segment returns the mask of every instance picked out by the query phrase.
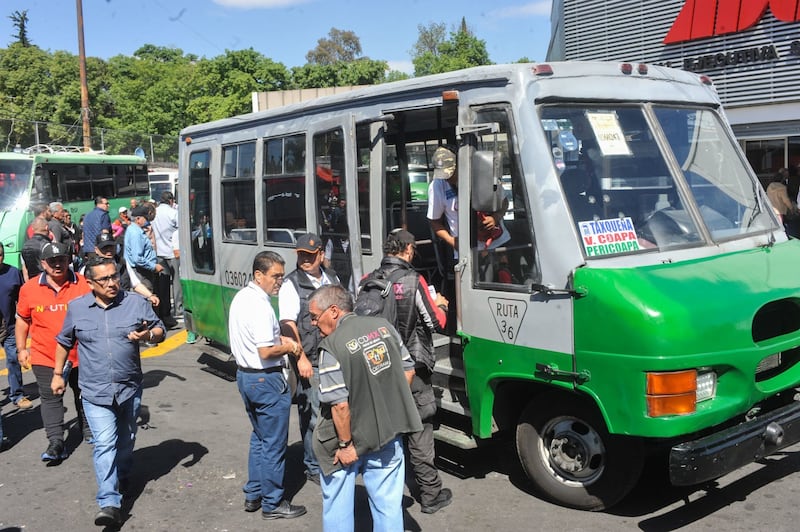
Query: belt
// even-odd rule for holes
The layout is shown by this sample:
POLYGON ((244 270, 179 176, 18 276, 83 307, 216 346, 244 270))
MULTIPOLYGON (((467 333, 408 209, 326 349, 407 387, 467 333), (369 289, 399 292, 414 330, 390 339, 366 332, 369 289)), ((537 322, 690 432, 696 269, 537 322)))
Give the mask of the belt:
POLYGON ((238 370, 245 373, 271 373, 281 371, 283 370, 283 366, 274 366, 266 368, 262 368, 258 369, 238 366, 238 370))

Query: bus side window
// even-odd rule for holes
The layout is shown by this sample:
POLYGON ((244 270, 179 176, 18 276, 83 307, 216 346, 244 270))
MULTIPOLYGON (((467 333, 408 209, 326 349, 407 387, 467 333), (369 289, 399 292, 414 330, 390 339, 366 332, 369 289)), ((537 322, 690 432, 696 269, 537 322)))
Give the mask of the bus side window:
POLYGON ((306 135, 301 133, 283 137, 264 139, 263 176, 263 188, 265 192, 264 208, 265 230, 265 241, 271 243, 285 244, 293 247, 298 236, 306 232, 305 185, 306 135))
POLYGON ((255 141, 236 145, 223 147, 222 204, 223 202, 225 240, 232 241, 257 242, 257 235, 255 209, 255 141))
POLYGON ((189 159, 189 200, 191 246, 192 264, 196 272, 212 274, 215 270, 213 246, 213 236, 211 212, 211 195, 209 170, 210 160, 210 154, 208 150, 192 152, 189 159))
POLYGON ((501 209, 494 213, 472 211, 470 233, 474 284, 480 288, 502 290, 514 286, 518 288, 528 285, 536 279, 532 226, 518 156, 515 150, 514 133, 511 126, 508 107, 495 107, 475 108, 474 123, 498 123, 501 129, 496 134, 488 131, 479 133, 477 149, 492 151, 496 142, 502 157, 502 190, 497 192, 503 196, 501 209))

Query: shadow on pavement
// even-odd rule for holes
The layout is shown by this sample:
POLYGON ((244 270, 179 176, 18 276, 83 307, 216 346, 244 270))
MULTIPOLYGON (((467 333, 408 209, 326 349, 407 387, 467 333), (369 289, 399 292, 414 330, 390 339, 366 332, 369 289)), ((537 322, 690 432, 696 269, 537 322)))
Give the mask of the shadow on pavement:
POLYGON ((143 374, 143 383, 142 385, 144 389, 156 387, 161 384, 161 383, 165 378, 170 377, 174 378, 180 381, 186 381, 186 379, 182 376, 169 371, 161 370, 150 370, 143 374))
POLYGON ((133 472, 124 491, 122 513, 127 518, 136 501, 142 494, 148 482, 156 480, 170 472, 179 464, 183 467, 187 468, 191 467, 200 461, 202 457, 208 453, 208 449, 197 442, 188 442, 178 439, 170 439, 153 446, 137 449, 133 452, 133 472))

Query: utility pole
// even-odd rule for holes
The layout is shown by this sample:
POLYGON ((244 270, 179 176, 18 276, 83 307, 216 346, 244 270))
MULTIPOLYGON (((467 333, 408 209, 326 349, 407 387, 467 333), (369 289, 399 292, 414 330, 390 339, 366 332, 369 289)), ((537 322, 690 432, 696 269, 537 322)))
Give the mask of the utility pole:
POLYGON ((78 31, 79 62, 81 97, 81 112, 83 131, 83 147, 84 151, 91 151, 91 138, 89 116, 89 103, 87 79, 83 24, 82 0, 76 0, 78 31))

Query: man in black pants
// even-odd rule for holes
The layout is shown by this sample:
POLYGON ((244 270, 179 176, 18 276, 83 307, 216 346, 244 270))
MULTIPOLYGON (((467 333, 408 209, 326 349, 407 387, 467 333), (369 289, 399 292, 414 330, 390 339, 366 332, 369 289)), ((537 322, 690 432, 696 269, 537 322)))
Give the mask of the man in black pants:
POLYGON ((396 230, 389 234, 384 245, 384 257, 379 268, 385 278, 397 279, 389 296, 396 299, 396 321, 394 325, 414 360, 415 374, 411 383, 412 394, 423 424, 423 431, 406 435, 410 461, 420 493, 421 512, 434 513, 452 502, 452 491, 442 487, 442 481, 434 462, 435 455, 432 420, 436 412, 435 398, 431 382, 431 377, 435 362, 432 333, 444 331, 447 318, 448 301, 439 293, 433 299, 425 279, 414 270, 411 264, 416 249, 415 236, 406 230, 396 230), (394 274, 401 269, 403 274, 394 274))

